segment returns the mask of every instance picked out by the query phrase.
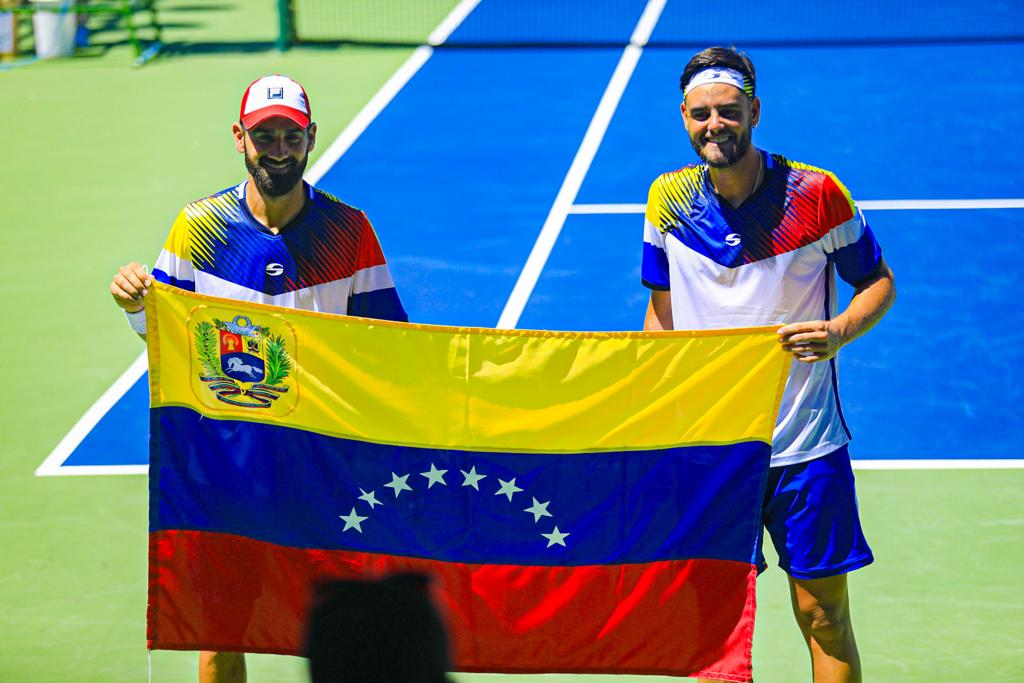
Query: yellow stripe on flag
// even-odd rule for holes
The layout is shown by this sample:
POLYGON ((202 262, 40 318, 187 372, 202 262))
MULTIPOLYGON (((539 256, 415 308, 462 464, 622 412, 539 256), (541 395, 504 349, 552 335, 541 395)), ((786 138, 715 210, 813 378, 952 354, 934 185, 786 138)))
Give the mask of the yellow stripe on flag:
POLYGON ((692 332, 630 332, 598 333, 479 329, 396 323, 286 309, 194 294, 157 283, 146 297, 152 406, 187 406, 210 417, 264 422, 346 438, 391 444, 467 450, 543 452, 618 451, 757 440, 770 442, 790 357, 779 348, 774 327, 692 332), (260 355, 232 356, 242 339, 256 348, 261 337, 260 355))

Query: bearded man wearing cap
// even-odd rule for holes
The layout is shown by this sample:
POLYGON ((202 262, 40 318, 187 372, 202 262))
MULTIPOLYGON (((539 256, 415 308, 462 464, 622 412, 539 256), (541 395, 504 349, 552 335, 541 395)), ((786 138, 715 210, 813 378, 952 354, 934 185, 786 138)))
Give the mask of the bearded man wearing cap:
POLYGON ((861 667, 850 616, 846 574, 874 561, 861 529, 847 444, 851 437, 839 402, 836 356, 841 347, 866 332, 882 318, 895 299, 894 278, 865 219, 843 184, 830 172, 757 149, 752 144, 752 131, 759 121, 761 108, 752 61, 732 48, 712 47, 697 53, 685 67, 680 80, 683 119, 690 143, 702 161, 658 177, 651 187, 646 212, 642 265, 642 283, 652 290, 644 330, 699 329, 777 325, 780 347, 794 356, 774 433, 771 466, 762 516, 790 583, 794 614, 809 649, 815 683, 861 681, 861 667), (855 288, 853 298, 841 314, 836 304, 835 271, 855 288))
MULTIPOLYGON (((144 300, 152 280, 208 295, 314 311, 400 321, 408 321, 376 236, 365 214, 301 180, 317 136, 306 92, 299 83, 282 75, 261 77, 249 85, 242 96, 239 118, 231 127, 237 151, 243 155, 248 178, 237 184, 186 205, 178 215, 152 272, 135 261, 119 269, 109 288, 114 300, 124 311, 133 330, 146 339, 144 300)), ((239 683, 247 679, 243 653, 201 652, 198 677, 201 683, 239 683)), ((210 596, 206 607, 216 612, 218 596, 210 596)))

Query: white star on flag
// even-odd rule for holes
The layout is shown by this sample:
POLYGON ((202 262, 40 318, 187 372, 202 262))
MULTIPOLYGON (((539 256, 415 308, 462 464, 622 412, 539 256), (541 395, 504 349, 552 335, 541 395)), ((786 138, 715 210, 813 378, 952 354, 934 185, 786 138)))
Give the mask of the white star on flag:
POLYGON ((358 515, 354 506, 349 514, 350 515, 342 515, 338 517, 346 522, 343 532, 347 531, 352 528, 354 528, 360 533, 362 533, 361 522, 369 518, 367 517, 358 515))
POLYGON ((516 486, 516 479, 514 478, 507 482, 498 478, 501 486, 496 492, 495 495, 506 495, 510 503, 514 494, 523 491, 523 489, 516 486))
POLYGON ((360 491, 362 495, 358 497, 361 500, 363 500, 369 504, 372 510, 378 505, 382 505, 382 503, 377 499, 375 495, 375 491, 367 492, 360 487, 360 491))
POLYGON ((489 475, 476 474, 476 470, 474 465, 469 472, 462 470, 459 471, 464 475, 464 481, 462 485, 463 487, 467 486, 471 486, 479 491, 479 487, 478 482, 489 475))
POLYGON ((532 498, 533 504, 531 507, 525 509, 524 512, 528 512, 533 514, 535 518, 535 523, 537 523, 541 517, 549 517, 554 516, 547 510, 547 506, 550 504, 550 500, 544 503, 540 503, 536 498, 532 498))
POLYGON ((566 533, 560 532, 557 526, 555 526, 553 532, 547 534, 541 533, 542 536, 549 539, 547 547, 551 547, 556 544, 564 547, 566 546, 564 539, 571 533, 566 533))
POLYGON ((395 497, 397 498, 403 490, 411 491, 413 490, 406 482, 409 476, 408 474, 400 477, 392 471, 392 481, 384 486, 394 489, 395 497))
POLYGON ((421 472, 420 474, 428 479, 428 490, 435 484, 438 483, 446 486, 447 484, 443 476, 448 471, 447 469, 441 470, 437 469, 435 464, 431 462, 431 468, 429 472, 421 472))

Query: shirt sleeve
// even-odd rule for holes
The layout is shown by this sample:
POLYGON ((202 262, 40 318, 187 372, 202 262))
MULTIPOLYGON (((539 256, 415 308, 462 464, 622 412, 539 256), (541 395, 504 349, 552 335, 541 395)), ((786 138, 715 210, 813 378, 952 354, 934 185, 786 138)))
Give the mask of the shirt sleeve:
POLYGON ((862 212, 852 199, 845 187, 837 180, 831 178, 824 184, 820 208, 821 220, 830 220, 834 226, 821 241, 824 250, 835 262, 839 276, 845 281, 855 287, 864 282, 877 272, 882 260, 881 248, 865 219, 862 212))
POLYGON ((408 322, 408 316, 398 295, 377 237, 371 225, 365 216, 358 250, 357 261, 347 308, 349 315, 403 322, 408 322))
POLYGON ((189 291, 195 291, 195 271, 191 257, 191 247, 186 210, 183 209, 178 215, 173 224, 169 235, 158 257, 152 272, 153 277, 159 282, 180 288, 189 291))
POLYGON ((664 233, 659 229, 659 217, 662 201, 660 189, 660 178, 652 184, 649 192, 648 201, 645 213, 641 275, 643 285, 653 290, 666 291, 670 289, 668 261, 665 245, 664 233))

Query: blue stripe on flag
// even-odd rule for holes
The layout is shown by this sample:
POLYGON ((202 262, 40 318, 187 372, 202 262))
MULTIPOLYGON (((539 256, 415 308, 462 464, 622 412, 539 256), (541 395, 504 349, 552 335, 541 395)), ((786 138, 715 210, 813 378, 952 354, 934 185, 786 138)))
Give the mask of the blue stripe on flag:
POLYGON ((164 407, 151 410, 152 484, 158 504, 151 511, 151 531, 178 529, 224 532, 293 547, 353 550, 458 562, 533 565, 580 565, 705 558, 751 562, 751 525, 760 525, 759 504, 769 457, 769 445, 759 442, 640 451, 573 454, 532 454, 443 450, 365 443, 255 422, 210 419, 184 407, 164 407))

